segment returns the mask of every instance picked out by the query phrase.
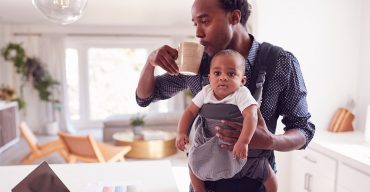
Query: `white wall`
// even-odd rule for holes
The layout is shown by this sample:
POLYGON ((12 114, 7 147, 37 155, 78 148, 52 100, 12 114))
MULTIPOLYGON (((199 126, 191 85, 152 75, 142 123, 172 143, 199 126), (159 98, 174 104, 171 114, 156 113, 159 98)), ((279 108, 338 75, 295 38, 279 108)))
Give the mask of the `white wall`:
MULTIPOLYGON (((0 56, 0 85, 4 84, 6 80, 5 79, 5 74, 3 73, 5 66, 5 64, 2 56, 0 56)), ((0 21, 0 50, 3 46, 4 47, 5 42, 4 41, 4 26, 0 21)))
MULTIPOLYGON (((309 1, 299 0, 258 0, 256 9, 257 17, 255 35, 259 42, 267 41, 276 44, 293 53, 300 62, 301 67, 308 93, 307 99, 312 118, 317 130, 325 130, 336 108, 345 106, 347 101, 352 97, 358 104, 354 112, 356 116, 355 125, 357 130, 363 130, 365 104, 370 102, 369 96, 370 88, 364 89, 370 80, 370 72, 369 68, 370 56, 365 56, 369 51, 370 17, 370 13, 361 14, 370 8, 370 1, 362 0, 313 0, 309 1)), ((278 170, 279 191, 289 191, 291 153, 276 153, 278 170)), ((281 124, 277 131, 281 131, 281 124)))
MULTIPOLYGON (((12 87, 15 81, 15 77, 14 76, 15 71, 13 66, 12 63, 8 62, 5 62, 1 54, 0 59, 0 85, 4 85, 12 87)), ((0 23, 0 50, 6 46, 9 40, 10 36, 10 31, 9 33, 10 28, 5 24, 1 22, 0 23)), ((16 94, 18 94, 18 90, 16 90, 16 94)))
MULTIPOLYGON (((307 99, 313 122, 315 123, 318 130, 322 130, 326 129, 331 118, 336 109, 345 105, 350 98, 352 98, 359 103, 359 94, 364 94, 358 91, 359 84, 358 79, 359 72, 366 73, 360 66, 363 67, 363 60, 360 56, 360 51, 366 46, 362 43, 361 30, 361 26, 366 22, 361 20, 362 0, 313 0, 309 1, 299 0, 283 0, 279 1, 269 0, 259 0, 257 8, 258 31, 257 38, 260 41, 266 41, 274 43, 290 51, 297 57, 300 62, 308 93, 307 99)), ((362 122, 364 118, 358 116, 358 111, 362 110, 363 106, 358 106, 355 111, 356 117, 356 129, 363 130, 362 122)))
POLYGON ((362 9, 361 14, 362 12, 361 29, 361 50, 360 54, 361 54, 360 60, 361 58, 360 67, 358 81, 359 81, 358 86, 359 86, 358 93, 359 97, 358 104, 358 111, 359 120, 358 127, 361 128, 365 127, 366 111, 366 106, 370 105, 370 88, 369 84, 370 80, 370 42, 370 1, 366 0, 362 0, 362 9))

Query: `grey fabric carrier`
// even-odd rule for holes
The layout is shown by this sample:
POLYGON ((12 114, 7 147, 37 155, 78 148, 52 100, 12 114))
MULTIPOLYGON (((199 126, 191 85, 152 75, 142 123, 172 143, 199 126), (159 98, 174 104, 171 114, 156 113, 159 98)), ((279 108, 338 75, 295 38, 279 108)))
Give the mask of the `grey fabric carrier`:
POLYGON ((262 181, 266 180, 267 174, 267 167, 269 165, 267 157, 271 155, 271 151, 259 150, 248 150, 248 160, 234 159, 233 160, 232 151, 219 148, 219 145, 223 142, 214 135, 216 134, 215 125, 221 125, 220 120, 226 119, 242 123, 243 119, 242 115, 238 107, 232 104, 204 104, 199 112, 199 116, 195 124, 195 136, 193 145, 189 152, 189 166, 194 174, 200 179, 204 181, 214 181, 229 178, 240 178, 245 176, 262 181))

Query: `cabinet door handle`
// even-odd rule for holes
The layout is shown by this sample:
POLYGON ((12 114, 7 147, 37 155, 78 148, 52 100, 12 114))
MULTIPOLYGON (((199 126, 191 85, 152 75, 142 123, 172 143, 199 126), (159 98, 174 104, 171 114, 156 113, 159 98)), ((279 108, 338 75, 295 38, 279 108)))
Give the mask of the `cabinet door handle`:
POLYGON ((303 156, 305 157, 303 158, 310 162, 316 164, 317 162, 318 161, 313 158, 306 155, 307 156, 303 156))
POLYGON ((305 173, 304 184, 304 189, 306 192, 310 192, 312 191, 311 187, 311 183, 312 175, 309 173, 305 173))
POLYGON ((308 192, 312 192, 311 183, 312 179, 312 175, 310 174, 308 174, 308 181, 307 190, 308 192))
POLYGON ((304 180, 304 190, 307 191, 308 187, 307 188, 308 183, 307 185, 308 181, 307 179, 308 173, 305 173, 304 180))

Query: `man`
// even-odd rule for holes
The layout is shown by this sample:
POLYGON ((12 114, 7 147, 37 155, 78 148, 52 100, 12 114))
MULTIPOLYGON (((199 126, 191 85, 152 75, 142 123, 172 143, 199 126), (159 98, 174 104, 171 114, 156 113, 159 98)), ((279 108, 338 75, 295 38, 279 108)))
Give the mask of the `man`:
MULTIPOLYGON (((205 55, 202 62, 199 74, 195 76, 186 76, 179 74, 178 68, 175 63, 177 56, 177 50, 166 45, 151 53, 143 70, 137 88, 137 101, 140 106, 146 106, 155 101, 169 98, 189 87, 194 95, 199 92, 204 85, 208 84, 207 77, 209 72, 210 58, 219 51, 225 49, 232 49, 237 51, 246 58, 246 72, 247 80, 251 79, 253 69, 260 44, 248 32, 245 26, 250 13, 247 0, 195 0, 192 9, 192 19, 196 28, 196 35, 205 47, 205 55), (160 67, 168 72, 163 75, 154 77, 154 67, 160 67)), ((307 108, 306 95, 306 90, 298 61, 290 52, 282 51, 278 58, 275 69, 267 87, 265 87, 259 114, 258 127, 250 144, 250 148, 283 151, 288 151, 305 148, 312 138, 315 131, 314 125, 309 121, 310 115, 307 108), (275 135, 276 121, 279 116, 283 117, 282 121, 285 125, 284 134, 275 135)), ((212 182, 206 182, 207 189, 218 191, 243 191, 254 182, 238 173, 234 178, 212 182)), ((223 140, 231 143, 235 143, 241 131, 233 131, 220 127, 216 127, 219 137, 223 140)), ((241 130, 241 124, 225 120, 224 124, 241 130)), ((273 154, 268 160, 274 168, 275 162, 273 154)), ((220 147, 231 150, 233 145, 221 145, 220 147)), ((248 80, 247 87, 251 86, 248 80)))

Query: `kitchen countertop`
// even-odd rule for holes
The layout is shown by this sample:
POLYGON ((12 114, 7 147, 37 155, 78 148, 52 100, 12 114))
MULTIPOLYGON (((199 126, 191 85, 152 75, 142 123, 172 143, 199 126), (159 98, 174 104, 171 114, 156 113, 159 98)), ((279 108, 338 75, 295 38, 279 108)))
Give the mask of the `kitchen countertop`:
POLYGON ((364 133, 360 132, 336 132, 336 133, 325 131, 318 131, 316 134, 309 147, 310 148, 339 160, 344 163, 346 163, 360 170, 370 173, 370 142, 366 142, 364 133))

